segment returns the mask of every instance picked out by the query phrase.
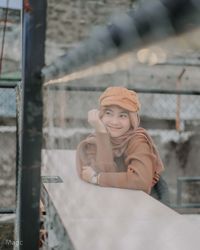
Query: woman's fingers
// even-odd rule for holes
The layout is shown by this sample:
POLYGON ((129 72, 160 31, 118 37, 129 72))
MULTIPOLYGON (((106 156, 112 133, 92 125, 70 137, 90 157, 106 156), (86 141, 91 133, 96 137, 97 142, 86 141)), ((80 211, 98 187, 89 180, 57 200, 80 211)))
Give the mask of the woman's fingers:
POLYGON ((105 133, 107 132, 103 123, 99 117, 99 112, 100 114, 99 110, 95 109, 93 109, 89 111, 88 114, 88 121, 91 126, 97 131, 95 132, 101 132, 105 133))
POLYGON ((88 114, 88 121, 92 123, 93 124, 97 122, 98 122, 99 118, 99 111, 97 109, 93 109, 89 111, 88 114))
POLYGON ((92 181, 92 177, 97 173, 93 170, 93 168, 89 166, 83 166, 82 169, 82 177, 85 181, 90 182, 92 181))

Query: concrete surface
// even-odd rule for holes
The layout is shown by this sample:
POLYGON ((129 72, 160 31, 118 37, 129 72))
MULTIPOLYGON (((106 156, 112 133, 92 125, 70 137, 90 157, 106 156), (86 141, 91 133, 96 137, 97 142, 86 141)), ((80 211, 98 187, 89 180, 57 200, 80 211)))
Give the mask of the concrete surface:
POLYGON ((70 238, 75 250, 124 250, 144 250, 148 249, 159 250, 178 250, 176 249, 186 250, 195 249, 200 243, 199 233, 200 233, 199 221, 190 220, 172 210, 141 191, 128 190, 115 188, 104 188, 89 184, 79 179, 76 172, 75 161, 75 152, 63 150, 51 150, 43 152, 43 175, 60 176, 64 183, 53 183, 45 184, 45 187, 70 238))

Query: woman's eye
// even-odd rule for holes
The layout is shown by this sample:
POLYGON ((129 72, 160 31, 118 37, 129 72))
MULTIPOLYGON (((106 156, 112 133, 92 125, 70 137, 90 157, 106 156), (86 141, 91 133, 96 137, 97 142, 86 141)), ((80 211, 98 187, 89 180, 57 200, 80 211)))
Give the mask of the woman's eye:
POLYGON ((111 112, 107 110, 105 113, 105 114, 110 115, 111 115, 111 112))
POLYGON ((126 114, 121 114, 120 117, 123 118, 127 118, 129 116, 126 114))

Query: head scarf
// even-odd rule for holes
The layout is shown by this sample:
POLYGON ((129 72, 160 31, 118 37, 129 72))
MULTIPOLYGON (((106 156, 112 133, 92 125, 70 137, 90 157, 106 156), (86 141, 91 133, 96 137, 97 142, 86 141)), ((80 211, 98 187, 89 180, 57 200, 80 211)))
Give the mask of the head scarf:
POLYGON ((115 156, 121 156, 124 152, 127 146, 128 142, 134 134, 138 127, 140 122, 140 120, 139 116, 137 112, 138 112, 140 108, 140 104, 139 99, 136 93, 137 92, 135 92, 124 87, 108 87, 102 94, 99 99, 100 111, 100 118, 102 118, 106 109, 106 107, 113 105, 115 105, 122 108, 123 109, 127 110, 129 114, 129 118, 131 125, 131 127, 126 133, 119 137, 115 138, 110 138, 113 150, 115 156))
MULTIPOLYGON (((118 137, 110 137, 110 140, 111 142, 114 155, 114 156, 118 157, 122 155, 126 149, 128 142, 132 137, 139 126, 140 120, 138 113, 134 112, 128 112, 131 125, 130 129, 125 133, 122 135, 118 137)), ((100 119, 102 118, 106 109, 106 107, 104 106, 102 107, 101 105, 100 110, 100 119)))

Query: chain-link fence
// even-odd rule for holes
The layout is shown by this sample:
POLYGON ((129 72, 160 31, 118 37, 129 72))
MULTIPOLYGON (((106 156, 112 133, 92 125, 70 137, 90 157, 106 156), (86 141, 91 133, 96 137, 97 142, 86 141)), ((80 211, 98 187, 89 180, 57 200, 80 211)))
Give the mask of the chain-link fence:
MULTIPOLYGON (((170 135, 170 131, 180 132, 181 133, 194 131, 198 131, 199 122, 200 102, 199 93, 193 94, 193 91, 185 91, 177 93, 177 91, 153 90, 132 88, 130 85, 129 89, 134 89, 139 95, 141 106, 140 114, 141 118, 141 125, 148 129, 169 130, 169 137, 170 135)), ((44 116, 45 118, 44 125, 56 128, 58 133, 52 133, 52 137, 54 134, 59 139, 59 129, 69 129, 76 128, 85 129, 89 129, 89 125, 87 123, 87 112, 93 108, 98 108, 98 99, 104 88, 100 88, 101 90, 89 87, 85 89, 84 87, 78 89, 73 89, 73 86, 69 86, 65 89, 61 88, 62 89, 50 87, 48 91, 44 92, 45 100, 45 111, 44 116)), ((69 144, 68 147, 74 148, 76 144, 69 144)), ((61 145, 57 144, 58 149, 63 146, 61 145)), ((64 137, 64 134, 60 134, 64 137)), ((64 145, 65 148, 68 145, 64 145)))
POLYGON ((0 84, 0 150, 1 148, 0 161, 1 172, 0 181, 0 194, 1 198, 0 203, 0 211, 8 212, 15 208, 16 186, 16 156, 17 148, 16 150, 17 138, 16 134, 17 128, 17 122, 16 115, 17 117, 16 108, 16 87, 2 87, 0 84))
MULTIPOLYGON (((199 142, 198 144, 200 121, 199 117, 200 109, 200 92, 183 91, 178 93, 174 91, 135 89, 129 86, 129 89, 133 89, 137 91, 140 99, 141 105, 140 115, 141 119, 141 126, 147 129, 156 143, 165 166, 164 176, 168 183, 171 194, 171 202, 175 204, 176 200, 177 190, 176 191, 177 179, 180 176, 193 176, 200 175, 198 164, 199 160, 199 142)), ((61 87, 61 89, 48 86, 44 94, 45 99, 44 126, 44 149, 50 149, 75 150, 80 141, 93 131, 87 121, 87 114, 90 109, 98 108, 98 99, 104 88, 91 88, 86 86, 75 89, 71 86, 61 87)), ((185 191, 185 201, 189 201, 191 196, 185 191)), ((196 197, 197 203, 200 197, 196 197)))

